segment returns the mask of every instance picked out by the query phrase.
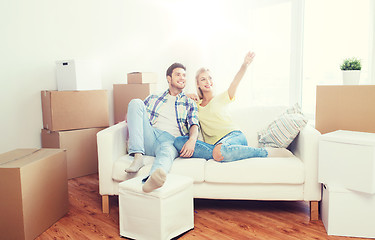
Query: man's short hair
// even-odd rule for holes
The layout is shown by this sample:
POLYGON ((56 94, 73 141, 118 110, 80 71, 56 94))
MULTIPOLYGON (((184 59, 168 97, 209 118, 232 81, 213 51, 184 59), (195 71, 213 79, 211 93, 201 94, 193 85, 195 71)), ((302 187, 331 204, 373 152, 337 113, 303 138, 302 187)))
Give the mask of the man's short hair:
POLYGON ((173 63, 167 70, 166 72, 166 76, 168 76, 172 77, 172 73, 174 69, 179 68, 181 68, 185 70, 186 72, 186 68, 183 64, 179 63, 173 63))

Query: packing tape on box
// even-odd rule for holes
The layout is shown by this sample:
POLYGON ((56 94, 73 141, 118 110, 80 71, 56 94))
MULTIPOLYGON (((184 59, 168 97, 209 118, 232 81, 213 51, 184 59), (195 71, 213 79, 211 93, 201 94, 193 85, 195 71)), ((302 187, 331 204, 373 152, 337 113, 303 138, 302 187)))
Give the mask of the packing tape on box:
POLYGON ((29 156, 34 154, 35 153, 39 151, 41 151, 41 149, 38 149, 26 155, 24 155, 20 157, 13 159, 10 160, 6 162, 0 163, 0 165, 3 165, 13 161, 17 161, 18 160, 29 156))

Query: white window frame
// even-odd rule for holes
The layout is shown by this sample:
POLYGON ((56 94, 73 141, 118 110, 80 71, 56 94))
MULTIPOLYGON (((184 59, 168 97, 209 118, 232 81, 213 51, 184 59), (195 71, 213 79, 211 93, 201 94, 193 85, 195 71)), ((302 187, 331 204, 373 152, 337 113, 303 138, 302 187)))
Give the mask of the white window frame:
POLYGON ((370 26, 370 30, 369 28, 370 33, 369 48, 370 52, 369 63, 369 84, 375 84, 375 38, 375 1, 370 1, 370 26))
POLYGON ((292 0, 291 33, 291 49, 290 68, 290 72, 289 101, 290 105, 297 103, 302 107, 302 95, 303 73, 303 47, 304 25, 304 12, 305 0, 292 0))

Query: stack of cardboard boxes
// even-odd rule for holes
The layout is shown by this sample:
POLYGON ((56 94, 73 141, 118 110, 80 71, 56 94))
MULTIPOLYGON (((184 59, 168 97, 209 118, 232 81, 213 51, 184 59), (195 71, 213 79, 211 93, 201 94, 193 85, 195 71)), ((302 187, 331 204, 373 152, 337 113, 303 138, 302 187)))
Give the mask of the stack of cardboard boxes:
POLYGON ((114 120, 115 124, 124 121, 125 117, 127 113, 128 104, 132 99, 137 98, 144 100, 147 96, 153 93, 156 93, 158 89, 157 84, 158 79, 156 73, 144 72, 140 73, 140 72, 127 73, 127 80, 128 84, 113 84, 114 109, 114 120))
POLYGON ((42 148, 59 148, 67 150, 67 175, 69 179, 86 175, 96 173, 98 168, 96 136, 96 133, 109 126, 108 98, 106 90, 87 90, 101 87, 100 77, 96 74, 93 75, 97 70, 96 62, 70 60, 57 62, 57 80, 58 86, 64 86, 60 89, 65 91, 42 91, 41 93, 43 120, 43 128, 41 132, 42 148))
POLYGON ((101 88, 101 82, 94 65, 86 61, 63 61, 57 63, 57 78, 59 90, 82 90, 80 91, 42 91, 41 95, 42 101, 43 122, 42 137, 42 149, 17 149, 0 155, 0 239, 34 239, 66 214, 69 208, 68 191, 68 178, 73 178, 97 172, 97 156, 96 133, 109 125, 107 92, 103 90, 81 91, 101 88))
POLYGON ((41 95, 42 101, 43 123, 43 128, 41 132, 42 148, 59 148, 67 150, 67 163, 68 179, 96 173, 98 164, 97 156, 96 133, 109 126, 108 109, 108 103, 107 92, 104 90, 94 90, 90 91, 42 91, 41 95))
POLYGON ((321 136, 319 148, 319 182, 323 183, 323 193, 321 210, 322 220, 326 228, 329 235, 349 236, 358 237, 375 237, 375 222, 373 218, 375 215, 375 133, 370 133, 339 130, 321 136))
POLYGON ((321 214, 324 225, 329 235, 361 237, 375 237, 375 222, 372 218, 375 214, 375 127, 375 85, 333 85, 331 86, 318 86, 316 101, 316 129, 322 133, 319 148, 319 182, 323 183, 323 191, 321 205, 321 214))

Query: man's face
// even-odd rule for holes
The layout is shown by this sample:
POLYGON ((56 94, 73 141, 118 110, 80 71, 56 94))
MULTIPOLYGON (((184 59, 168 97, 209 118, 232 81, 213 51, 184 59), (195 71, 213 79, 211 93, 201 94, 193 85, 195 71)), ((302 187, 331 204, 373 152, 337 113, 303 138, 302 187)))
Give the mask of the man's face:
POLYGON ((186 84, 186 78, 185 80, 186 75, 185 70, 182 68, 175 68, 172 73, 172 77, 169 76, 167 77, 169 84, 170 87, 180 90, 184 89, 186 84))

